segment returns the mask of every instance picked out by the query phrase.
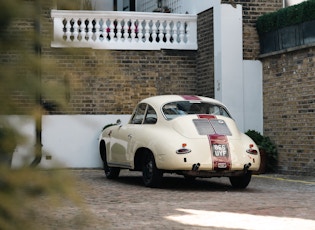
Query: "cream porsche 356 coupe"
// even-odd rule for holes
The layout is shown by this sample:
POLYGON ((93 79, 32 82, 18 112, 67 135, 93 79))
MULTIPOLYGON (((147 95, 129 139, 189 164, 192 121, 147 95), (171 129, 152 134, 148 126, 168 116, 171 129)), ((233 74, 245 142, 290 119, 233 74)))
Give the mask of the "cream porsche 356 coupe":
POLYGON ((246 188, 250 181, 253 171, 258 171, 260 164, 260 154, 258 148, 252 139, 240 132, 226 107, 219 101, 206 97, 182 95, 164 95, 151 97, 143 100, 137 105, 128 124, 124 125, 118 120, 116 124, 109 124, 104 127, 99 139, 99 148, 104 167, 105 174, 108 179, 114 179, 118 177, 121 169, 128 169, 134 171, 142 171, 144 185, 148 187, 160 187, 164 173, 174 173, 182 175, 189 180, 199 177, 207 178, 214 177, 229 177, 232 186, 238 188, 246 188))

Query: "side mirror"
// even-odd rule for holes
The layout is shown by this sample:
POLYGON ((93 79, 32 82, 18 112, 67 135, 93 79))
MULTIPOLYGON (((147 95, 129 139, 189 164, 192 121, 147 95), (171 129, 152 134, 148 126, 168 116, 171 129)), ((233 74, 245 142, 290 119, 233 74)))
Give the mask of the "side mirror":
POLYGON ((121 120, 119 118, 116 122, 117 125, 120 125, 121 124, 121 120))

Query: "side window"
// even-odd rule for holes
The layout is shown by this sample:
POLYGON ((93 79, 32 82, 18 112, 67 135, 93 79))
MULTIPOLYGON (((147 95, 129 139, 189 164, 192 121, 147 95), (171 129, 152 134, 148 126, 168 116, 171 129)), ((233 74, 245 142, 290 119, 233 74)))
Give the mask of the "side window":
POLYGON ((144 122, 144 124, 155 124, 157 121, 157 115, 154 109, 149 105, 148 106, 148 107, 146 115, 144 122))
POLYGON ((143 119, 145 114, 146 108, 146 104, 142 103, 140 104, 139 104, 135 111, 133 116, 130 122, 132 124, 142 124, 143 119))

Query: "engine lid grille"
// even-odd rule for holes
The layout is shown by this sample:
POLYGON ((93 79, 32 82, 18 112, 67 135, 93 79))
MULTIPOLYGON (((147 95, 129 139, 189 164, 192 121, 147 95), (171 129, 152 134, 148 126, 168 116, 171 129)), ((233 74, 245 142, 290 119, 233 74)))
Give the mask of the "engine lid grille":
POLYGON ((214 135, 214 134, 231 136, 232 135, 227 125, 224 120, 218 119, 209 119, 211 120, 205 119, 193 119, 193 121, 197 130, 200 136, 201 135, 214 135))

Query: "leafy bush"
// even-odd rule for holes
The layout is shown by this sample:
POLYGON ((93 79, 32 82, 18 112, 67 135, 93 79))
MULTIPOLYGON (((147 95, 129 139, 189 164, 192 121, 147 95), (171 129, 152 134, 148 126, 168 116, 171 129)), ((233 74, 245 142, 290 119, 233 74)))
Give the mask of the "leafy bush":
POLYGON ((275 145, 271 140, 269 137, 261 135, 260 133, 254 130, 248 130, 245 134, 252 138, 254 142, 258 145, 259 149, 265 151, 267 159, 266 167, 266 171, 269 172, 275 172, 277 167, 278 158, 278 154, 277 149, 275 145))
POLYGON ((279 10, 275 12, 265 14, 259 17, 256 24, 257 30, 259 34, 261 34, 272 31, 288 26, 299 24, 306 21, 315 20, 315 0, 309 0, 296 5, 285 8, 279 10))
MULTIPOLYGON (((39 18, 35 3, 42 6, 49 1, 43 0, 30 1, 20 0, 12 0, 8 1, 0 1, 0 20, 1 24, 0 33, 0 127, 0 230, 29 229, 75 229, 84 228, 89 221, 88 214, 85 210, 85 206, 76 188, 76 179, 63 171, 53 170, 43 170, 32 167, 22 167, 18 169, 10 169, 12 154, 16 146, 20 144, 27 135, 20 135, 18 128, 14 128, 12 124, 8 123, 5 118, 8 115, 33 115, 37 123, 41 118, 41 111, 39 105, 35 103, 39 91, 44 92, 48 91, 54 92, 59 85, 52 88, 50 83, 44 90, 38 79, 38 73, 41 63, 50 63, 34 51, 33 45, 38 43, 33 34, 34 27, 27 29, 28 22, 33 26, 35 17, 39 18), (69 215, 65 218, 60 218, 60 210, 66 210, 75 209, 74 215, 69 215), (28 98, 30 102, 26 109, 20 109, 21 103, 25 103, 28 98), (15 91, 19 94, 18 100, 13 96, 15 91), (27 27, 21 29, 19 25, 27 27), (12 36, 15 32, 19 36, 12 36)), ((50 96, 55 99, 55 93, 50 96)), ((45 65, 46 72, 49 65, 45 65)))

